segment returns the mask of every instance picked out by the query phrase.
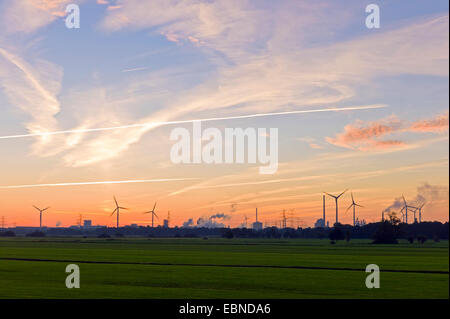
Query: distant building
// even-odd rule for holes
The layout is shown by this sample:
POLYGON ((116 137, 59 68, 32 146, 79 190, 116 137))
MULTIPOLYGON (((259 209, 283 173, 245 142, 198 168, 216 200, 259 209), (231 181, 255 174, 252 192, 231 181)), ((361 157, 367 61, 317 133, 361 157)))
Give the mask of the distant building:
POLYGON ((361 226, 359 227, 364 226, 367 224, 365 220, 363 219, 364 220, 360 220, 357 218, 355 222, 355 226, 361 226))
POLYGON ((169 220, 168 219, 164 219, 163 222, 163 227, 165 228, 169 228, 169 220))
POLYGON ((256 221, 252 224, 252 228, 255 230, 261 230, 263 229, 263 225, 261 221, 260 223, 258 220, 258 210, 256 207, 256 221))
POLYGON ((90 220, 84 220, 83 227, 92 227, 92 221, 90 220))
POLYGON ((132 227, 137 228, 138 226, 138 225, 134 223, 135 224, 131 224, 130 227, 132 227))
POLYGON ((317 220, 314 225, 315 228, 324 228, 325 226, 325 222, 323 218, 321 218, 317 220))
POLYGON ((257 221, 256 223, 255 221, 252 225, 252 228, 255 230, 262 230, 263 226, 263 224, 262 223, 257 221))

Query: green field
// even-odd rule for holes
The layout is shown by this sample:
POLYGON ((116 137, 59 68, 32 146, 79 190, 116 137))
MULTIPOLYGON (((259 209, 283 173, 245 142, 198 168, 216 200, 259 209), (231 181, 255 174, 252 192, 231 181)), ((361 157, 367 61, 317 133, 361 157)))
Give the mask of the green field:
POLYGON ((448 241, 436 243, 431 241, 422 245, 403 242, 398 245, 373 245, 363 240, 354 240, 331 245, 328 240, 308 240, 302 239, 286 240, 236 239, 188 239, 184 238, 164 239, 135 238, 113 239, 51 238, 18 238, 0 238, 0 298, 449 298, 449 252, 448 241), (70 263, 79 264, 82 284, 80 289, 66 289, 65 284, 65 266, 70 263), (365 267, 369 264, 377 264, 381 271, 381 288, 368 290, 365 285, 365 267))

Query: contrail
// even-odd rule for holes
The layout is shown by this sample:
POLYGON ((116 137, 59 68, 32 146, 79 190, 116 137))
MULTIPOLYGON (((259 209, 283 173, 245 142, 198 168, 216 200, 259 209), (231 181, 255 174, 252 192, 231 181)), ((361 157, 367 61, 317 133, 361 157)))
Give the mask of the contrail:
POLYGON ((238 119, 252 118, 272 116, 278 116, 296 114, 324 112, 335 112, 344 111, 363 110, 384 108, 388 106, 384 104, 372 104, 374 105, 356 106, 352 107, 332 108, 315 109, 268 113, 261 113, 244 115, 225 117, 220 117, 196 119, 172 121, 139 123, 119 126, 84 129, 67 130, 48 132, 40 132, 27 134, 0 136, 0 139, 8 139, 32 137, 39 136, 58 135, 62 134, 83 133, 95 132, 130 128, 145 127, 153 127, 169 125, 189 123, 199 121, 205 122, 212 121, 216 121, 238 119))
POLYGON ((159 179, 137 180, 132 180, 110 181, 84 182, 63 183, 41 184, 18 185, 8 186, 0 186, 0 189, 15 189, 22 188, 43 187, 47 187, 70 186, 89 185, 110 184, 114 184, 137 183, 143 183, 162 182, 181 181, 194 180, 197 178, 181 178, 177 179, 159 179))

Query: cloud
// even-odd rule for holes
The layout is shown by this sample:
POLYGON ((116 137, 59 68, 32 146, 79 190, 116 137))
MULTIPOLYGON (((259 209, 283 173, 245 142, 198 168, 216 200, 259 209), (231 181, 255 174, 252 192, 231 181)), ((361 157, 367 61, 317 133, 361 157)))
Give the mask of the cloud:
MULTIPOLYGON (((192 82, 193 67, 189 65, 178 65, 176 70, 128 72, 126 80, 104 87, 81 87, 74 102, 71 96, 63 100, 63 104, 84 105, 76 111, 76 128, 89 128, 115 124, 158 122, 180 119, 186 116, 223 116, 276 111, 296 110, 314 106, 336 106, 355 96, 359 85, 379 76, 405 73, 443 75, 447 74, 448 48, 443 42, 448 41, 448 15, 422 21, 397 29, 353 39, 336 44, 320 40, 322 35, 329 40, 331 26, 335 31, 346 24, 341 7, 320 1, 309 4, 286 1, 271 8, 257 2, 231 0, 202 1, 198 0, 162 1, 120 0, 114 2, 115 10, 106 10, 105 17, 100 23, 102 29, 109 32, 124 30, 147 30, 151 37, 162 34, 174 40, 193 44, 208 64, 207 82, 192 82), (293 27, 310 31, 298 41, 296 32, 285 32, 293 27), (146 113, 132 111, 149 104, 146 113), (331 21, 321 28, 316 28, 320 21, 331 21), (155 87, 164 92, 161 96, 154 94, 155 87), (137 120, 133 118, 136 113, 142 115, 137 120)), ((74 167, 87 166, 118 157, 129 149, 131 145, 140 141, 144 134, 157 127, 155 126, 99 133, 89 137, 82 133, 50 139, 54 143, 42 156, 61 154, 65 165, 74 167)), ((38 8, 28 5, 22 10, 40 10, 23 25, 17 24, 15 31, 32 32, 56 19, 50 12, 67 2, 62 1, 43 1, 47 4, 38 8)), ((5 10, 8 20, 19 14, 26 1, 19 0, 5 10)), ((47 112, 47 123, 56 126, 54 113, 47 112)), ((376 147, 386 147, 394 141, 378 141, 376 147)), ((57 90, 51 90, 53 96, 57 97, 57 90)), ((21 93, 16 85, 16 96, 21 93)))
POLYGON ((212 218, 208 218, 200 217, 199 219, 198 217, 196 224, 198 227, 215 228, 223 228, 226 226, 222 223, 217 222, 212 218))
MULTIPOLYGON (((30 64, 16 54, 0 47, 0 87, 2 88, 11 104, 19 108, 31 118, 25 125, 30 133, 34 133, 43 131, 58 130, 59 126, 55 117, 60 111, 60 103, 57 96, 61 86, 62 74, 62 69, 48 62, 40 60, 36 60, 34 64, 30 64)), ((49 144, 53 139, 51 136, 42 136, 37 139, 33 149, 36 154, 42 152, 42 146, 49 144)))
POLYGON ((449 127, 449 116, 448 111, 447 113, 439 115, 436 117, 432 119, 428 119, 414 122, 410 127, 410 130, 416 132, 435 132, 439 133, 447 131, 449 127))
POLYGON ((344 132, 338 134, 333 138, 327 137, 326 141, 331 144, 342 147, 360 149, 360 150, 367 149, 374 147, 376 148, 380 147, 382 148, 394 146, 398 146, 402 142, 394 141, 376 141, 375 139, 391 133, 399 131, 402 127, 402 124, 394 115, 389 118, 376 122, 365 123, 361 121, 358 121, 354 124, 344 126, 344 132))
POLYGON ((448 114, 437 115, 436 118, 420 120, 410 123, 400 120, 394 115, 382 120, 365 123, 361 121, 344 126, 344 132, 338 134, 333 138, 329 137, 325 138, 327 142, 336 146, 364 151, 379 150, 405 147, 409 144, 400 140, 378 140, 378 138, 391 134, 409 132, 424 132, 441 133, 448 130, 449 121, 448 114))
POLYGON ((189 227, 193 226, 194 222, 193 223, 193 218, 191 218, 189 219, 183 223, 182 227, 186 228, 189 227))
POLYGON ((447 201, 449 197, 449 191, 448 187, 437 185, 432 185, 426 182, 425 183, 417 187, 417 195, 414 201, 418 204, 426 203, 431 204, 434 202, 443 200, 447 201))
MULTIPOLYGON (((425 204, 427 209, 432 211, 435 207, 434 203, 441 201, 448 202, 449 190, 447 186, 436 185, 432 185, 426 182, 417 187, 417 194, 415 198, 411 199, 406 196, 405 197, 407 204, 414 207, 420 207, 425 204)), ((385 208, 384 212, 392 212, 394 211, 398 213, 404 206, 404 202, 402 197, 397 197, 392 204, 385 208)))
POLYGON ((210 220, 217 219, 228 219, 231 217, 223 213, 218 213, 209 217, 210 220))
POLYGON ((60 17, 65 15, 65 7, 70 3, 79 2, 81 1, 67 0, 16 0, 12 1, 8 1, 1 7, 1 19, 0 19, 2 26, 7 33, 32 33, 51 23, 60 17))

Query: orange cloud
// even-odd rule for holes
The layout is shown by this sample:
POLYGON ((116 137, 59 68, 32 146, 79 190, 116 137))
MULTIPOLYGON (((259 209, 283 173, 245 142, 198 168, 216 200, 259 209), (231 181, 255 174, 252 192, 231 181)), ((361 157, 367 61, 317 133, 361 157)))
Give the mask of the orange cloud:
POLYGON ((402 147, 408 146, 405 142, 397 140, 376 141, 374 139, 373 141, 369 141, 366 146, 362 146, 358 149, 364 151, 377 150, 381 150, 402 147))
POLYGON ((64 10, 65 5, 69 4, 69 0, 41 0, 39 1, 32 2, 32 3, 35 7, 48 12, 54 16, 60 17, 64 17, 66 14, 64 10))
POLYGON ((401 130, 402 125, 398 119, 394 116, 380 122, 371 122, 369 125, 364 127, 363 121, 358 121, 356 124, 346 125, 343 133, 337 134, 335 138, 326 137, 327 142, 337 146, 348 148, 354 148, 362 150, 374 147, 386 148, 390 146, 395 146, 399 145, 399 141, 377 141, 373 139, 401 130))
POLYGON ((117 5, 109 5, 107 8, 107 10, 114 10, 119 9, 123 6, 117 5))
POLYGON ((449 116, 448 112, 445 114, 439 115, 433 119, 424 120, 418 121, 415 122, 411 125, 410 130, 416 132, 443 132, 449 129, 449 116))
POLYGON ((376 121, 365 124, 361 121, 357 121, 356 124, 349 124, 344 127, 344 132, 337 134, 335 138, 327 137, 326 140, 329 143, 341 147, 355 149, 363 151, 376 150, 403 147, 408 144, 399 140, 385 140, 381 141, 377 138, 390 134, 398 132, 425 132, 440 133, 448 130, 449 122, 448 113, 436 116, 435 118, 415 121, 411 125, 401 121, 394 116, 380 121, 376 121))

